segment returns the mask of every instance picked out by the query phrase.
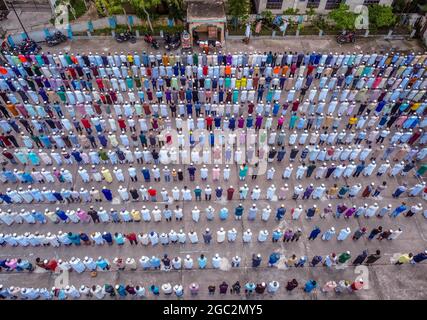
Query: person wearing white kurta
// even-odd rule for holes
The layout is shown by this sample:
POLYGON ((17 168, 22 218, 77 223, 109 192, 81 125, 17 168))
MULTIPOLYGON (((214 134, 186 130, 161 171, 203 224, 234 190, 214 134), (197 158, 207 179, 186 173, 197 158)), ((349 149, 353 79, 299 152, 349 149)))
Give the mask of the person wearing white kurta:
POLYGON ((155 222, 160 222, 162 219, 161 211, 156 205, 152 211, 152 214, 155 222))
POLYGON ((116 178, 119 182, 124 182, 125 180, 125 179, 122 169, 118 169, 117 167, 114 167, 113 172, 116 178))
POLYGON ((148 246, 150 244, 150 240, 148 234, 146 233, 142 233, 138 234, 138 239, 141 244, 145 246, 148 246))
POLYGON ((25 209, 21 209, 21 210, 20 214, 19 214, 24 221, 30 224, 32 224, 36 223, 36 221, 34 217, 30 211, 25 211, 25 209))
POLYGON ((321 186, 316 187, 314 191, 313 192, 313 196, 312 194, 313 199, 318 199, 322 198, 326 190, 326 188, 324 184, 319 185, 321 186))
POLYGON ((69 261, 72 268, 72 269, 78 273, 80 273, 84 272, 86 267, 85 266, 82 261, 78 258, 72 257, 73 258, 69 261))
POLYGON ((118 192, 120 197, 122 200, 123 201, 128 201, 129 199, 129 193, 128 193, 126 188, 124 188, 121 186, 119 186, 118 192))
POLYGON ((96 245, 103 245, 105 242, 104 238, 102 236, 101 232, 95 232, 90 235, 90 236, 92 240, 93 240, 96 245))
POLYGON ((274 196, 275 198, 276 187, 273 185, 271 185, 267 190, 267 200, 273 200, 274 196))
POLYGON ((267 180, 271 180, 275 177, 274 176, 276 170, 273 167, 268 170, 267 171, 267 180))
POLYGON ((255 200, 259 200, 261 194, 261 190, 258 186, 254 186, 256 187, 252 190, 251 199, 257 201, 255 200))
POLYGON ((223 170, 223 177, 225 181, 228 181, 230 179, 230 175, 231 169, 230 170, 229 165, 228 166, 227 164, 223 170))
POLYGON ((405 165, 405 164, 403 161, 399 163, 394 165, 389 175, 392 177, 394 177, 401 172, 405 165))
POLYGON ((192 231, 191 230, 188 234, 188 236, 190 240, 191 243, 193 244, 198 243, 198 237, 196 232, 192 231))
POLYGON ((341 229, 337 237, 337 239, 338 241, 342 241, 346 239, 350 234, 351 233, 351 229, 349 227, 341 229))
POLYGON ((150 258, 147 256, 142 256, 139 260, 140 266, 144 269, 142 270, 146 270, 150 269, 151 265, 150 264, 150 258))
POLYGON ((101 207, 100 207, 98 211, 98 215, 100 219, 100 221, 105 223, 110 222, 110 217, 106 210, 101 207))
POLYGON ((83 261, 83 263, 87 269, 91 271, 95 271, 97 267, 97 265, 95 261, 93 259, 86 256, 83 261))
POLYGON ((219 243, 223 243, 225 240, 226 233, 224 229, 225 228, 219 228, 221 229, 217 231, 217 242, 219 243))
POLYGON ((365 167, 362 172, 362 173, 366 178, 366 176, 370 176, 373 172, 376 166, 376 162, 374 161, 373 161, 365 167))
POLYGON ((398 227, 398 230, 390 230, 391 233, 389 237, 388 236, 388 240, 394 240, 398 238, 402 233, 403 232, 400 227, 399 229, 398 227))
POLYGON ((49 209, 45 209, 45 211, 44 215, 50 220, 54 223, 58 223, 59 222, 59 218, 58 217, 55 213, 54 211, 49 211, 49 209))
POLYGON ((179 201, 180 199, 180 191, 177 187, 176 185, 172 190, 172 196, 174 201, 179 201))
POLYGON ((260 242, 265 242, 268 238, 269 234, 268 230, 261 230, 259 231, 258 240, 260 242))
POLYGON ((185 257, 183 264, 184 265, 184 269, 185 269, 189 270, 193 268, 193 259, 189 256, 191 255, 186 255, 186 259, 185 257))
POLYGON ((57 236, 52 234, 49 231, 46 235, 46 238, 49 244, 53 247, 58 247, 60 246, 60 242, 58 240, 57 236))
POLYGON ((232 242, 236 241, 237 237, 237 230, 234 228, 233 228, 227 231, 227 238, 228 242, 232 242))
POLYGON ((197 207, 196 205, 192 210, 192 218, 194 222, 195 220, 196 224, 199 220, 200 218, 200 211, 197 207))
POLYGON ((373 217, 376 213, 379 208, 378 204, 376 203, 374 203, 374 204, 370 206, 366 209, 365 216, 367 218, 373 217))
POLYGON ((297 206, 299 207, 294 208, 294 209, 292 213, 292 219, 296 220, 299 219, 300 216, 303 211, 302 205, 297 206))
POLYGON ((155 231, 151 231, 148 236, 150 240, 152 246, 154 246, 158 244, 159 240, 158 235, 155 231))
POLYGON ((146 206, 143 206, 141 211, 142 219, 146 222, 147 222, 151 221, 151 217, 149 209, 146 208, 146 206))
POLYGON ((283 172, 283 177, 284 179, 288 179, 290 178, 293 171, 293 165, 291 164, 285 168, 283 172))
MULTIPOLYGON (((60 259, 58 261, 58 268, 62 270, 63 271, 69 271, 71 268, 71 263, 67 261, 64 261, 60 259)), ((83 266, 84 268, 84 265, 83 266)))
POLYGON ((184 201, 191 201, 192 199, 192 197, 191 190, 187 188, 183 188, 181 191, 182 193, 182 197, 184 201))
POLYGON ((341 164, 337 166, 333 172, 332 176, 336 179, 340 178, 344 171, 345 171, 346 167, 344 164, 341 164))
POLYGON ((304 175, 308 168, 306 167, 304 163, 298 167, 296 173, 296 179, 300 180, 301 178, 302 180, 303 175, 304 175))
POLYGON ((324 175, 327 169, 326 163, 323 163, 323 165, 317 168, 316 172, 315 179, 319 179, 323 178, 324 175))
POLYGON ((345 178, 349 178, 353 173, 356 168, 356 166, 354 162, 352 161, 351 163, 347 165, 343 173, 343 177, 345 178))
POLYGON ((251 242, 252 237, 252 233, 250 229, 247 229, 243 234, 243 241, 244 243, 248 243, 251 242))
POLYGON ((178 242, 181 244, 185 244, 186 242, 186 235, 181 228, 177 234, 178 240, 178 242))
POLYGON ((9 226, 13 224, 15 221, 12 216, 8 213, 6 212, 2 212, 0 208, 0 218, 2 222, 9 226))
POLYGON ((269 218, 271 213, 271 209, 269 205, 267 205, 267 207, 262 210, 261 218, 263 221, 267 221, 269 218))
POLYGON ((222 259, 219 255, 218 252, 217 255, 216 253, 212 259, 212 265, 214 269, 219 269, 221 265, 222 259))

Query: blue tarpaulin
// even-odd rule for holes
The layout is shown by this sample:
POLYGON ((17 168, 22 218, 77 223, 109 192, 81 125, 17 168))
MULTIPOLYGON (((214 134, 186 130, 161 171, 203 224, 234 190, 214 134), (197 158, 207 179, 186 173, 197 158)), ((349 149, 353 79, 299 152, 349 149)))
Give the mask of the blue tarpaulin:
POLYGON ((134 21, 133 16, 128 16, 128 22, 131 27, 134 25, 134 21))
POLYGON ((44 28, 44 31, 45 37, 49 37, 50 35, 50 33, 48 28, 44 28))
POLYGON ((108 23, 109 21, 110 28, 115 29, 117 24, 116 17, 114 16, 112 16, 108 18, 108 23))
POLYGON ((73 37, 73 35, 71 25, 68 25, 67 30, 67 34, 69 39, 71 40, 73 37))
POLYGON ((90 32, 94 32, 94 28, 93 23, 90 19, 90 22, 89 20, 87 24, 88 28, 89 33, 90 32))

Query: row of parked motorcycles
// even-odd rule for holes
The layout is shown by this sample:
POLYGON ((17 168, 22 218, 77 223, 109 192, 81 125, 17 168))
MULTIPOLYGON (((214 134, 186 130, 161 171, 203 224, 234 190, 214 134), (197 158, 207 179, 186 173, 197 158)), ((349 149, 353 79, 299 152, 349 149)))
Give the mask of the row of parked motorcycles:
MULTIPOLYGON (((181 35, 180 33, 176 33, 172 35, 165 33, 164 36, 164 47, 167 51, 174 50, 178 49, 181 45, 181 35)), ((156 49, 156 51, 160 47, 156 39, 150 34, 145 34, 144 37, 144 41, 149 44, 151 44, 152 48, 156 49)))
POLYGON ((50 35, 45 38, 46 42, 49 47, 52 47, 67 41, 67 37, 62 33, 60 31, 56 31, 53 35, 50 35))
POLYGON ((136 43, 136 37, 134 33, 128 30, 122 33, 116 34, 115 37, 116 41, 120 43, 126 42, 128 41, 131 43, 136 43))

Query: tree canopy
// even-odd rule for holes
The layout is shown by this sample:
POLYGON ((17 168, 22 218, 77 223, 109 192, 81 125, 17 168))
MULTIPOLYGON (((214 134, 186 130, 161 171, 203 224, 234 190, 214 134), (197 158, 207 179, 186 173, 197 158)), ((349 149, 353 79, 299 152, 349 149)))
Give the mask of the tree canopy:
POLYGON ((337 28, 341 30, 354 30, 355 28, 355 22, 357 14, 349 10, 349 6, 345 4, 340 4, 339 7, 332 10, 329 12, 328 17, 334 21, 337 28))

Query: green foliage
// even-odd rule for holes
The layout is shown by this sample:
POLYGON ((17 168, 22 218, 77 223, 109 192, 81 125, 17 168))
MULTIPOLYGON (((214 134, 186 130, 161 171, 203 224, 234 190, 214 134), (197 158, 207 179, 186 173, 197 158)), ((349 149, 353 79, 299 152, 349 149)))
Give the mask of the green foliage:
POLYGON ((328 28, 329 26, 325 19, 321 16, 317 16, 312 22, 313 26, 319 30, 324 30, 328 28))
POLYGON ((169 11, 168 17, 172 19, 177 19, 182 21, 184 18, 184 7, 183 0, 167 0, 166 3, 168 7, 168 13, 169 11))
POLYGON ((249 14, 250 6, 250 0, 228 0, 227 3, 227 14, 232 17, 238 19, 238 20, 243 18, 244 17, 249 14))
POLYGON ((375 30, 381 28, 393 26, 396 22, 397 19, 391 7, 390 6, 374 4, 370 6, 369 7, 369 28, 375 30))
POLYGON ((304 13, 307 15, 311 17, 312 16, 316 15, 316 10, 314 8, 310 8, 304 13))
POLYGON ((337 29, 342 30, 354 30, 355 26, 355 21, 357 14, 353 13, 354 12, 349 11, 349 6, 345 4, 340 4, 339 7, 334 9, 329 12, 328 17, 335 22, 335 25, 337 29))
POLYGON ((283 11, 283 15, 297 15, 299 14, 299 10, 298 8, 294 9, 293 8, 289 8, 283 11))
POLYGON ((124 13, 123 8, 123 2, 120 0, 96 0, 95 3, 97 10, 99 15, 104 16, 109 16, 117 14, 122 14, 124 13))
POLYGON ((274 16, 272 12, 270 10, 266 10, 261 13, 261 16, 268 25, 272 24, 273 20, 274 20, 274 16))

